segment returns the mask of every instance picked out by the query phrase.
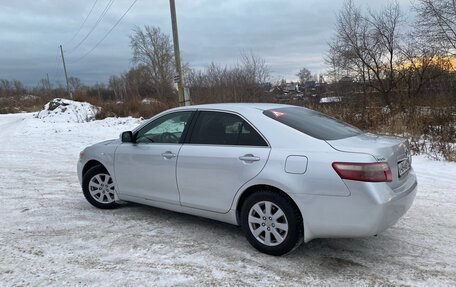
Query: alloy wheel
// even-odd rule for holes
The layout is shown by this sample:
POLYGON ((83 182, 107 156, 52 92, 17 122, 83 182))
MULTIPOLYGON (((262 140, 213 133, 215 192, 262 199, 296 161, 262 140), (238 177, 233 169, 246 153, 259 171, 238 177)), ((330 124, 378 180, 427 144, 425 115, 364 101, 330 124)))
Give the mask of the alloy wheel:
POLYGON ((92 177, 89 182, 89 192, 93 199, 100 203, 105 204, 109 204, 114 202, 115 198, 114 193, 115 189, 113 181, 110 175, 101 173, 92 177))
POLYGON ((272 202, 268 201, 261 201, 252 206, 249 212, 248 219, 248 223, 250 230, 253 235, 259 242, 268 246, 276 246, 282 243, 286 238, 289 227, 287 218, 280 207, 272 202))

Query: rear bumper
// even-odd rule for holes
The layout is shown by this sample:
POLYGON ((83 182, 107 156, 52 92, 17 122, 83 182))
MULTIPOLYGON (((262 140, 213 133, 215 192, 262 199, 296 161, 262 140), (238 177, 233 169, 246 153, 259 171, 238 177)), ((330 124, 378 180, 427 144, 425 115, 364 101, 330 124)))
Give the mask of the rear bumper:
POLYGON ((299 207, 303 216, 304 222, 304 240, 307 242, 315 238, 352 237, 360 237, 376 235, 394 224, 405 214, 412 204, 416 195, 417 189, 417 182, 415 174, 412 170, 408 176, 407 180, 398 188, 393 190, 385 183, 367 183, 348 180, 344 181, 352 195, 345 197, 312 195, 302 194, 294 194, 292 195, 299 207))

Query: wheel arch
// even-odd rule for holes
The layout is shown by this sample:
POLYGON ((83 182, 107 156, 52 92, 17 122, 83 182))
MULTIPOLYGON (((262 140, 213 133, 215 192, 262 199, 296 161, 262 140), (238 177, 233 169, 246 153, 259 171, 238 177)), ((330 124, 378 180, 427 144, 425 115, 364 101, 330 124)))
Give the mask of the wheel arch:
POLYGON ((82 172, 82 176, 84 176, 90 168, 91 168, 98 165, 103 166, 106 170, 106 166, 103 165, 100 161, 93 159, 91 160, 89 160, 84 166, 82 172))
POLYGON ((282 195, 288 199, 293 205, 294 208, 298 211, 300 216, 301 216, 301 220, 304 226, 304 220, 302 212, 298 205, 296 203, 294 199, 287 193, 281 189, 272 185, 264 184, 257 184, 249 187, 244 190, 239 196, 235 206, 236 215, 236 219, 239 225, 240 221, 240 214, 242 206, 245 201, 248 197, 249 196, 254 193, 261 190, 267 190, 278 193, 282 195))

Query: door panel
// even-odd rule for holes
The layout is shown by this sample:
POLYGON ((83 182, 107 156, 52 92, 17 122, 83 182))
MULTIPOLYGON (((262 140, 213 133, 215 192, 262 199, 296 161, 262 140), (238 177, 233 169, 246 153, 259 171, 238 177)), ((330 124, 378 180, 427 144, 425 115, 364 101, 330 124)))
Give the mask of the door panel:
POLYGON ((181 204, 185 206, 218 212, 225 213, 229 211, 234 197, 239 188, 247 182, 255 177, 263 168, 269 156, 269 147, 262 147, 199 145, 185 144, 180 151, 177 164, 177 178, 181 204))
POLYGON ((122 194, 159 201, 178 204, 179 202, 179 196, 176 183, 175 172, 177 155, 182 144, 139 144, 123 143, 116 149, 115 164, 115 171, 116 181, 120 199, 122 194))
POLYGON ((115 155, 115 176, 119 198, 122 198, 123 194, 140 198, 176 204, 179 204, 179 194, 176 181, 176 164, 177 156, 182 145, 182 141, 188 128, 187 123, 191 121, 193 111, 180 111, 166 114, 152 121, 135 133, 135 143, 122 143, 117 149, 115 155))
POLYGON ((238 114, 232 112, 218 111, 199 111, 194 125, 191 130, 188 142, 180 150, 177 163, 177 179, 181 204, 184 206, 224 213, 228 212, 237 191, 247 182, 255 177, 263 168, 268 158, 270 149, 263 137, 243 118, 238 114))

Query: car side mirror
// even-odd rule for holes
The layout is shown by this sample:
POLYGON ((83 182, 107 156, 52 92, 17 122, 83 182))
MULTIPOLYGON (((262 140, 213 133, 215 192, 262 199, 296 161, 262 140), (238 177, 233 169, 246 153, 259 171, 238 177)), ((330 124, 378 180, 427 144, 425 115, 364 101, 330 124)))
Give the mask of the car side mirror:
POLYGON ((122 143, 133 143, 135 142, 134 137, 132 131, 126 131, 121 133, 121 139, 122 143))

